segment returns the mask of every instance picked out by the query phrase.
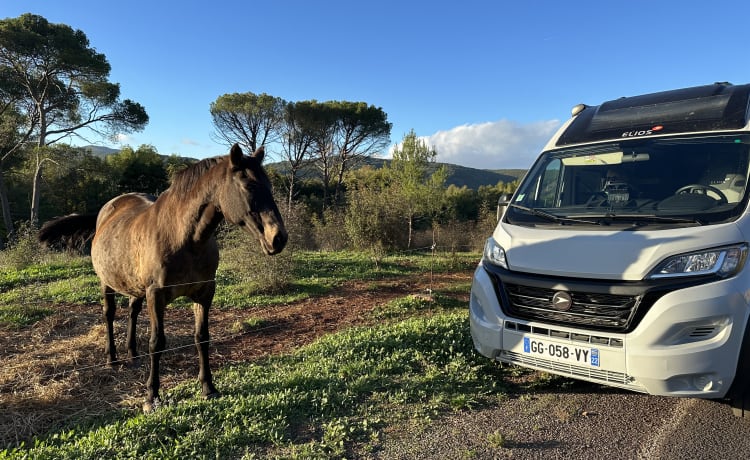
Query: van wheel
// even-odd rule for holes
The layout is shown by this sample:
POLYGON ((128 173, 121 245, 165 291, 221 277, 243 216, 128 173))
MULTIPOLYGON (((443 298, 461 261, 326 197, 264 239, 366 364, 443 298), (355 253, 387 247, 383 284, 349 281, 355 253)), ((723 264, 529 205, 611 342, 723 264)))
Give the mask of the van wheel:
POLYGON ((730 405, 732 409, 734 416, 745 419, 750 420, 750 399, 746 391, 742 396, 736 397, 730 400, 730 405))

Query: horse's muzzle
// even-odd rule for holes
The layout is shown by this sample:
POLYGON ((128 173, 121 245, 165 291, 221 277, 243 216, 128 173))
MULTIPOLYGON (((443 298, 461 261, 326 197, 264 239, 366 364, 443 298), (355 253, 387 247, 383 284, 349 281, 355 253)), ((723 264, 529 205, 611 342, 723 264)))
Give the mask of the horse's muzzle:
POLYGON ((274 228, 273 231, 266 230, 260 237, 261 245, 267 255, 274 255, 280 253, 286 245, 288 240, 288 234, 283 226, 274 228))

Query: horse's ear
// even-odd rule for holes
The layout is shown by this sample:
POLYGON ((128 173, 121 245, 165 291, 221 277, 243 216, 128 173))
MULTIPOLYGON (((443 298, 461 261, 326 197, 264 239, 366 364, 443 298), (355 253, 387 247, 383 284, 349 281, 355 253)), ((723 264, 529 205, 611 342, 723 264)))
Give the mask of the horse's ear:
POLYGON ((257 159, 259 163, 262 163, 265 153, 265 151, 264 146, 260 146, 251 156, 257 159))
POLYGON ((236 142, 231 148, 230 152, 230 156, 231 164, 236 167, 242 165, 243 153, 239 145, 236 142))

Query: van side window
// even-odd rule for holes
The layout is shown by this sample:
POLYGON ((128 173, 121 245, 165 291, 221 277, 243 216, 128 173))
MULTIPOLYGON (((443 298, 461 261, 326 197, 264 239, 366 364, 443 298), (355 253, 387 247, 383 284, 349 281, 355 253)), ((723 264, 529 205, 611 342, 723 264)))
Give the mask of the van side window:
POLYGON ((537 195, 536 205, 542 207, 553 207, 557 206, 556 201, 558 194, 561 164, 561 159, 555 159, 550 161, 542 175, 537 195))

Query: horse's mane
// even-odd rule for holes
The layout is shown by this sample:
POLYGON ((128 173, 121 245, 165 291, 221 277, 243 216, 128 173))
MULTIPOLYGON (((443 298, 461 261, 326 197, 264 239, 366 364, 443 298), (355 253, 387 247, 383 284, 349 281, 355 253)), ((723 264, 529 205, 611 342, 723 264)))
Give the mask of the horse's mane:
POLYGON ((213 157, 204 159, 177 172, 172 177, 170 189, 179 195, 178 196, 186 194, 204 174, 214 166, 222 161, 223 157, 213 157))

